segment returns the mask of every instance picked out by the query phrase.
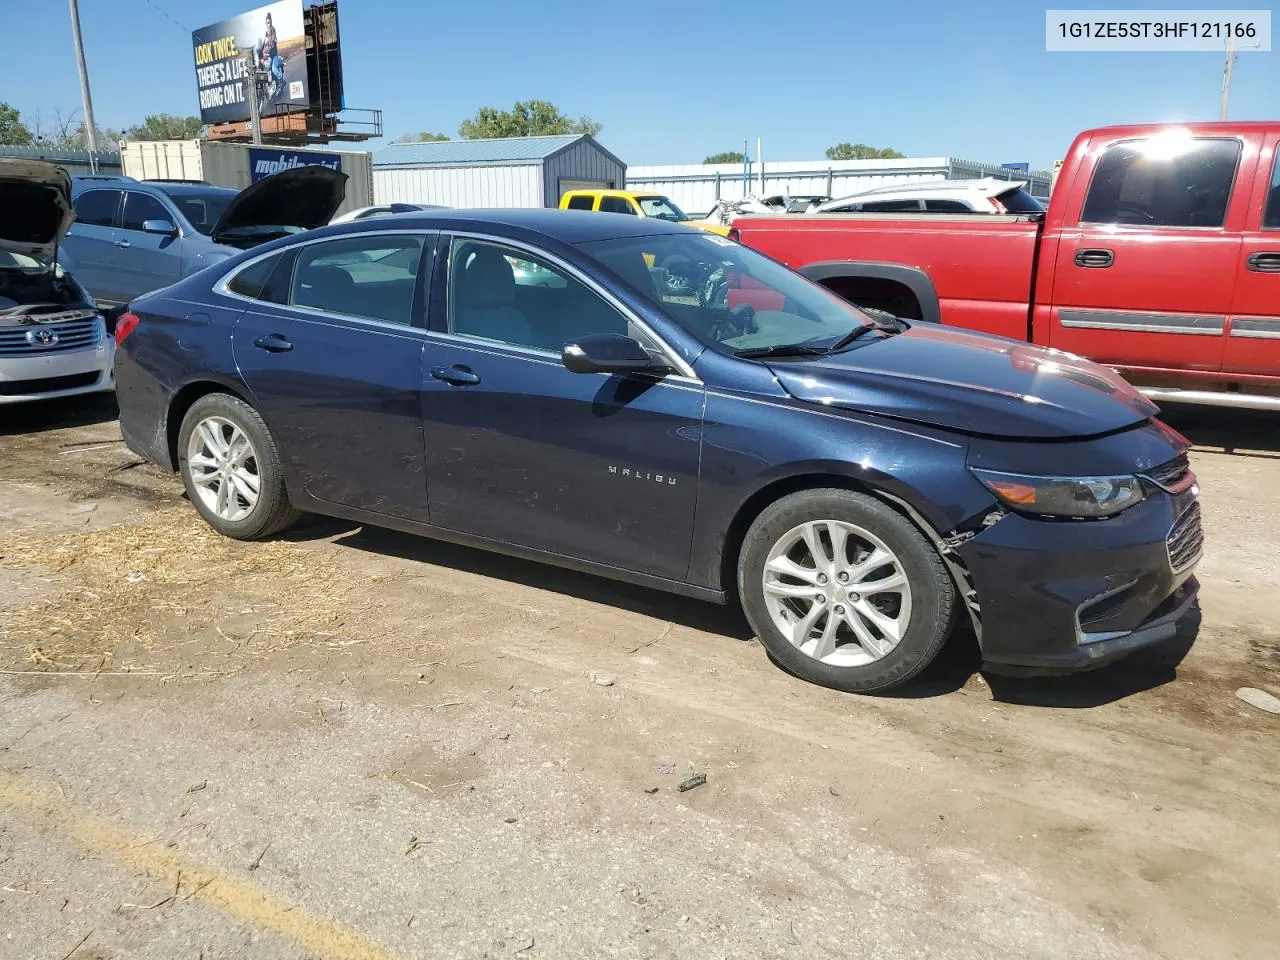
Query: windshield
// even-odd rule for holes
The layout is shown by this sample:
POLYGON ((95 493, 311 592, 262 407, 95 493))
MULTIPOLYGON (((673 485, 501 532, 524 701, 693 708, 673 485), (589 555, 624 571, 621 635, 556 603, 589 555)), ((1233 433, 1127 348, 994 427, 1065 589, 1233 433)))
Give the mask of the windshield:
POLYGON ((168 193, 170 198, 193 228, 205 235, 210 235, 218 222, 236 195, 234 191, 220 190, 205 192, 185 191, 168 193))
POLYGON ((664 196, 644 196, 635 198, 645 216, 676 222, 689 219, 687 215, 671 201, 664 196))
POLYGON ((578 245, 615 273, 639 289, 663 311, 709 345, 733 353, 756 352, 797 345, 818 349, 830 348, 855 331, 876 326, 856 307, 781 265, 733 241, 709 233, 692 231, 644 237, 631 237, 588 242, 578 245))
POLYGON ((1033 196, 1023 188, 1019 188, 999 194, 996 199, 1007 214, 1020 214, 1039 213, 1045 211, 1045 204, 1033 196))

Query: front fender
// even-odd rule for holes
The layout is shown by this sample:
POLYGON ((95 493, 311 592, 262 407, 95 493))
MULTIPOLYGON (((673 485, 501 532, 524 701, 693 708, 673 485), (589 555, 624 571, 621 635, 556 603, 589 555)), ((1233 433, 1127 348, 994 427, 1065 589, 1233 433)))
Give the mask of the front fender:
POLYGON ((920 305, 922 320, 926 322, 941 323, 941 314, 939 298, 935 287, 929 275, 922 268, 901 264, 864 261, 822 261, 806 265, 797 271, 807 278, 816 282, 838 279, 877 279, 898 283, 910 290, 920 305))

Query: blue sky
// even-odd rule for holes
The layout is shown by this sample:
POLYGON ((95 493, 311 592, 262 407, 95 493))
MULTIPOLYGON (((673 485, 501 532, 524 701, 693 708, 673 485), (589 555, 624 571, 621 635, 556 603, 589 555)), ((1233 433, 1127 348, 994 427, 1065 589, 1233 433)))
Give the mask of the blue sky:
MULTIPOLYGON (((909 155, 946 155, 989 162, 1027 161, 1044 168, 1064 153, 1075 133, 1092 126, 1122 122, 1217 119, 1223 57, 1214 53, 1045 53, 1043 5, 1024 2, 925 0, 873 3, 826 0, 653 0, 617 7, 571 0, 424 2, 412 0, 339 0, 349 105, 382 108, 388 137, 428 128, 455 136, 458 123, 483 105, 506 106, 519 99, 547 98, 572 116, 587 115, 604 124, 600 141, 629 164, 700 162, 705 155, 763 139, 765 160, 819 159, 826 147, 841 140, 892 146, 909 155)), ((79 0, 98 125, 123 128, 154 112, 195 113, 197 104, 189 31, 254 7, 254 0, 79 0)), ((80 101, 66 2, 0 0, 0 10, 22 6, 22 24, 11 14, 0 37, 0 61, 5 67, 0 97, 27 113, 78 110, 80 101)), ((1238 59, 1232 91, 1232 119, 1280 119, 1280 76, 1275 53, 1244 53, 1238 59)))

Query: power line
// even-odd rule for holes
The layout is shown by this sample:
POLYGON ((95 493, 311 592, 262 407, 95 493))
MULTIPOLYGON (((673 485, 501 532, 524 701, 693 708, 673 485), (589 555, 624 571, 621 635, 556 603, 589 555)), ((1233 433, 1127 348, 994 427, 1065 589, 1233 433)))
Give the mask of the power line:
POLYGON ((157 4, 154 0, 144 0, 148 6, 175 25, 177 27, 187 33, 191 32, 189 29, 179 22, 171 15, 157 4))

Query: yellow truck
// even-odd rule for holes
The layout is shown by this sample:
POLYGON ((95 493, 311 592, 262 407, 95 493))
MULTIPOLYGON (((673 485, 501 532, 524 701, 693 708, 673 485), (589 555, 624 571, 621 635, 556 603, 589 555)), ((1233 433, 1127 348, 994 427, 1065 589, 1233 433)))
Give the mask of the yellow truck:
POLYGON ((569 190, 562 196, 560 208, 564 209, 614 213, 655 218, 671 222, 682 223, 727 237, 730 227, 691 219, 669 199, 663 195, 654 193, 608 189, 569 190))

